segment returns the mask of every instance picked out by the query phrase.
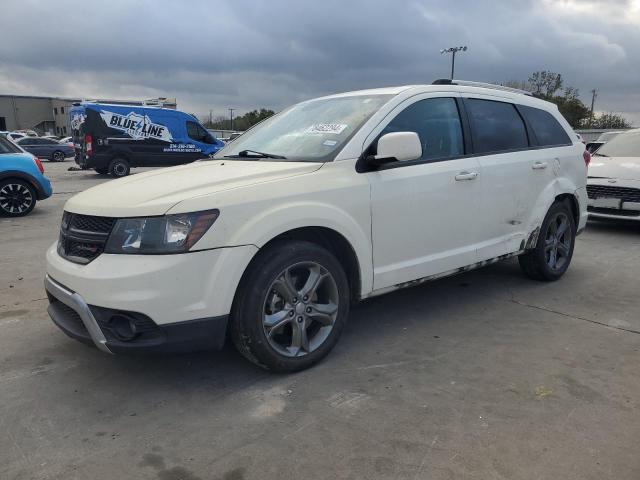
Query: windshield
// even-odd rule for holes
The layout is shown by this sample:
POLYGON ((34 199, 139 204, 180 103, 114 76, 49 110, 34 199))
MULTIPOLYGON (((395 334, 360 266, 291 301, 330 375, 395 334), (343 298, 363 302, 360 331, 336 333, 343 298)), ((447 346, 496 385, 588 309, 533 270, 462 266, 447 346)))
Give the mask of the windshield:
POLYGON ((597 150, 596 155, 615 157, 640 157, 640 129, 618 134, 612 139, 597 150))
POLYGON ((11 141, 4 137, 0 136, 0 154, 15 153, 22 153, 22 149, 17 146, 11 142, 11 141))
POLYGON ((359 95, 313 100, 295 105, 266 120, 240 136, 216 154, 215 159, 230 158, 239 158, 252 159, 268 157, 275 158, 280 161, 301 161, 324 162, 332 161, 343 146, 374 113, 393 96, 389 95, 359 95))

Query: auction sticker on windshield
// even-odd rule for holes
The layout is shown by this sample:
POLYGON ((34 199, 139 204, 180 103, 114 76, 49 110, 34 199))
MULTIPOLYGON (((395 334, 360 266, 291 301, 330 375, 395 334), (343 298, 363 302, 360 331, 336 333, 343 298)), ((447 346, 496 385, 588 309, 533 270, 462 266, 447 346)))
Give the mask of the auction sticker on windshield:
POLYGON ((342 124, 318 123, 320 124, 315 124, 308 128, 305 133, 314 134, 340 134, 346 129, 348 125, 342 124))

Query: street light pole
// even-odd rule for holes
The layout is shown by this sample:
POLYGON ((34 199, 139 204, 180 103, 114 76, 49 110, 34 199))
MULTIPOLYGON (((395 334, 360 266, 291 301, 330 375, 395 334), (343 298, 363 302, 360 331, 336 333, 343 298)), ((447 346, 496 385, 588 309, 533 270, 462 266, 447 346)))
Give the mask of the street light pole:
POLYGON ((230 116, 230 128, 233 132, 233 111, 236 109, 232 108, 229 108, 230 116))
POLYGON ((591 92, 592 94, 591 109, 590 114, 589 127, 592 127, 593 123, 594 114, 594 110, 595 98, 596 100, 598 90, 594 88, 591 92))
POLYGON ((441 54, 450 53, 452 54, 451 73, 451 80, 455 79, 454 78, 455 68, 455 61, 456 53, 459 52, 463 52, 467 51, 468 47, 466 46, 461 46, 457 47, 451 47, 446 49, 442 49, 440 52, 441 54))

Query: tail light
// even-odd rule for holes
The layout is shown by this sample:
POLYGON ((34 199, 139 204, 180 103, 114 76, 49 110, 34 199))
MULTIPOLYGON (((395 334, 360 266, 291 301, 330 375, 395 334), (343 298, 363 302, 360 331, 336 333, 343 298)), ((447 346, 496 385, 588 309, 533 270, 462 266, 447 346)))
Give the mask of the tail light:
POLYGON ((588 167, 590 163, 591 159, 591 154, 588 150, 584 150, 583 154, 583 158, 586 166, 588 167))
POLYGON ((34 156, 33 159, 40 173, 44 173, 44 168, 41 162, 38 158, 34 156))
POLYGON ((86 155, 91 157, 92 153, 92 137, 90 134, 86 134, 84 139, 85 145, 86 155))

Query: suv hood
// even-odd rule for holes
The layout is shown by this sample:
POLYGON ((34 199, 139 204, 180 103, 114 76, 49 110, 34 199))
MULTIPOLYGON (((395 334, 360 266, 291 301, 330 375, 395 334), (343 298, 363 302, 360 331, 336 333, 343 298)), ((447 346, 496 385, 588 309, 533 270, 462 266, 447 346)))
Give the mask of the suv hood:
POLYGON ((287 162, 217 160, 219 161, 203 161, 181 166, 161 169, 129 176, 121 179, 109 181, 80 193, 69 199, 65 206, 65 210, 75 213, 100 216, 121 217, 162 215, 179 202, 195 197, 272 181, 313 172, 322 167, 323 163, 299 162, 287 162))
POLYGON ((640 157, 605 157, 594 155, 588 169, 588 177, 612 178, 624 180, 640 180, 640 157))

